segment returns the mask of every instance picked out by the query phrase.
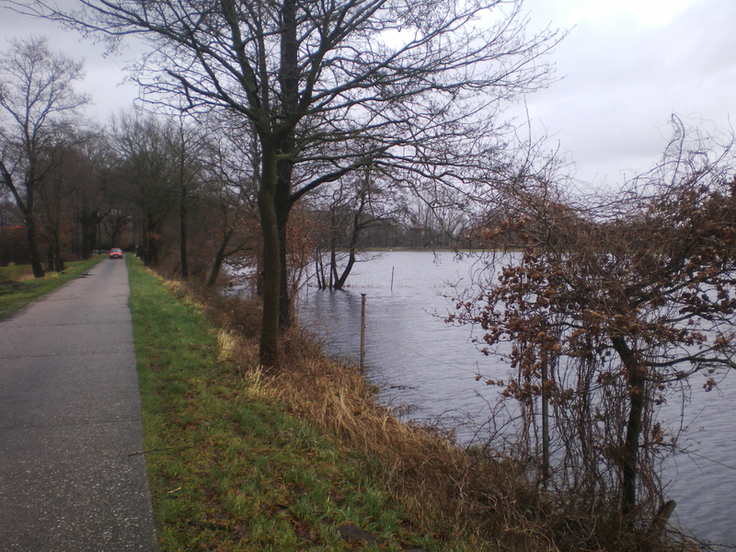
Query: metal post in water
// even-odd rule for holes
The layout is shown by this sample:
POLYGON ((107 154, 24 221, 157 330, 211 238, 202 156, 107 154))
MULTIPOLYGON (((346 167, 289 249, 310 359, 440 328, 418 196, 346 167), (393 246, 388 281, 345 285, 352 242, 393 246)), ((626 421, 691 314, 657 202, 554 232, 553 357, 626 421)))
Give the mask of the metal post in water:
POLYGON ((366 301, 366 294, 361 294, 361 330, 360 353, 360 368, 363 369, 364 368, 365 348, 365 323, 366 301))
POLYGON ((393 289, 394 279, 394 275, 395 267, 392 267, 391 285, 390 289, 392 293, 393 289))

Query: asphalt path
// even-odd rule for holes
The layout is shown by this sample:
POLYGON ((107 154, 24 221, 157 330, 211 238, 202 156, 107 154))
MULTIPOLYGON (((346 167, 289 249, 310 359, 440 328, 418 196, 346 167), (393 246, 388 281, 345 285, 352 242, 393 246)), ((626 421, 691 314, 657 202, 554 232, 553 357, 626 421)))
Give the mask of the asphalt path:
POLYGON ((157 549, 141 434, 141 409, 132 334, 127 270, 122 260, 103 260, 82 277, 68 283, 0 324, 0 551, 99 552, 157 549))

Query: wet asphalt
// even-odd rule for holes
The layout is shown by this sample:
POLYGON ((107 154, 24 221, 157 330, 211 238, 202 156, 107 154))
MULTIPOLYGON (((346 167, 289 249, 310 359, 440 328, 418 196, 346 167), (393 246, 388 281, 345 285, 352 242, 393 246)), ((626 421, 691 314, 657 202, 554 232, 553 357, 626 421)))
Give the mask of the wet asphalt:
POLYGON ((82 277, 63 286, 0 324, 0 551, 66 552, 155 551, 156 545, 150 494, 146 475, 141 430, 141 409, 132 334, 127 271, 123 260, 103 260, 82 277))

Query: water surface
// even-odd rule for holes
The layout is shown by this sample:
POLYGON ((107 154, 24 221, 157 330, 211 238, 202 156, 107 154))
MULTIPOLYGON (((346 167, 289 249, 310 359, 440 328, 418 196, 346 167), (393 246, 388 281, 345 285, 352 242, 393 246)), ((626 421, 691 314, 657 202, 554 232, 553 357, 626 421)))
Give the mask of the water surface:
MULTIPOLYGON (((454 296, 452 284, 462 288, 469 285, 473 266, 469 260, 457 261, 452 253, 390 252, 356 265, 344 292, 322 291, 307 286, 301 297, 300 312, 303 321, 324 338, 329 352, 359 360, 361 295, 366 294, 366 360, 368 378, 382 388, 382 400, 390 404, 409 406, 409 417, 418 420, 442 420, 451 425, 471 419, 477 428, 489 420, 490 404, 494 404, 499 391, 475 380, 477 373, 494 378, 507 378, 508 367, 492 357, 484 357, 473 342, 470 327, 446 325, 443 321, 453 304, 442 295, 454 296)), ((662 476, 666 485, 667 497, 677 501, 676 520, 683 529, 704 539, 719 543, 736 544, 736 377, 720 383, 720 391, 704 392, 697 378, 682 410, 682 401, 672 400, 659 415, 671 427, 683 427, 680 445, 690 450, 690 455, 679 454, 666 462, 662 476)), ((463 426, 458 431, 458 439, 467 441, 473 437, 473 426, 463 426)))

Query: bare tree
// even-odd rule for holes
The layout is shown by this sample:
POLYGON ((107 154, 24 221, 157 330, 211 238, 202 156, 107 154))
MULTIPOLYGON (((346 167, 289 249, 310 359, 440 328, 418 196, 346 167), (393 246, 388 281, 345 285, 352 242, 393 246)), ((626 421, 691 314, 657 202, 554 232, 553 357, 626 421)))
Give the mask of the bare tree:
POLYGON ((4 266, 11 262, 16 263, 22 263, 27 262, 27 254, 26 241, 22 226, 23 217, 16 204, 9 196, 9 192, 3 188, 0 189, 0 265, 4 266))
POLYGON ((62 272, 65 267, 65 250, 71 239, 72 229, 74 222, 72 216, 71 198, 75 190, 76 182, 74 153, 73 148, 65 148, 63 152, 59 152, 59 162, 45 177, 39 184, 37 191, 38 208, 37 213, 37 221, 40 239, 47 242, 47 272, 62 272))
POLYGON ((90 258, 94 249, 100 247, 99 240, 99 228, 105 219, 110 216, 114 207, 114 199, 115 193, 111 175, 116 160, 106 133, 96 131, 88 134, 74 149, 74 158, 73 167, 75 183, 74 189, 73 208, 81 239, 81 255, 84 260, 90 258))
POLYGON ((70 246, 86 259, 90 258, 97 239, 98 225, 109 211, 106 201, 107 176, 110 166, 110 151, 103 133, 83 130, 65 138, 66 148, 58 147, 56 153, 58 160, 38 185, 38 222, 41 240, 47 241, 48 270, 62 271, 64 267, 65 255, 70 246))
POLYGON ((363 233, 373 226, 394 216, 396 212, 404 209, 403 196, 391 190, 391 179, 371 166, 366 166, 360 171, 343 177, 337 184, 324 191, 328 198, 321 200, 317 198, 316 214, 322 211, 323 227, 327 230, 322 245, 326 245, 329 256, 329 276, 325 276, 323 261, 324 252, 322 247, 318 247, 315 252, 317 267, 318 288, 342 290, 358 258, 358 253, 363 233))
POLYGON ((259 155, 257 143, 250 128, 244 129, 229 117, 220 117, 210 114, 204 124, 208 127, 209 145, 205 171, 202 201, 212 214, 210 218, 212 229, 217 229, 212 238, 215 244, 207 283, 210 287, 215 285, 225 262, 231 258, 244 255, 256 256, 260 249, 256 239, 258 223, 257 195, 259 168, 259 155))
POLYGON ((169 122, 137 111, 121 114, 114 126, 114 143, 120 160, 118 177, 125 182, 124 193, 130 203, 136 206, 142 220, 141 244, 140 253, 146 266, 154 266, 159 263, 163 236, 163 223, 177 205, 179 198, 179 164, 172 145, 172 137, 175 129, 169 122))
POLYGON ((414 237, 413 247, 424 248, 456 248, 463 238, 463 232, 468 229, 470 217, 472 201, 465 195, 455 190, 439 187, 432 187, 424 190, 417 190, 407 210, 407 224, 414 237))
POLYGON ((24 40, 10 40, 11 48, 0 56, 0 106, 3 115, 0 132, 0 174, 3 184, 12 194, 24 217, 31 263, 35 277, 43 277, 44 273, 38 251, 35 212, 35 203, 38 186, 52 168, 59 162, 61 150, 68 146, 63 139, 71 133, 61 132, 78 114, 78 109, 88 102, 88 98, 75 92, 73 85, 84 76, 82 63, 51 51, 45 38, 35 37, 24 40))
POLYGON ((258 136, 261 164, 258 200, 263 242, 264 303, 260 358, 264 365, 277 365, 279 323, 289 322, 286 276, 286 230, 290 209, 304 194, 378 159, 419 179, 433 178, 460 185, 469 160, 494 148, 485 139, 495 131, 493 115, 500 100, 539 88, 549 71, 538 59, 556 43, 557 34, 546 31, 526 39, 520 1, 482 0, 467 2, 456 0, 341 0, 323 3, 301 0, 202 3, 194 0, 152 3, 146 0, 81 0, 79 11, 63 13, 51 2, 16 3, 37 14, 115 38, 132 33, 149 37, 157 47, 138 72, 139 82, 160 93, 183 95, 191 108, 222 107, 240 115, 258 136), (319 171, 298 170, 299 163, 321 161, 319 171), (325 156, 331 144, 341 154, 325 156), (346 147, 346 143, 363 140, 361 147, 346 147), (357 157, 344 152, 361 152, 357 157))
POLYGON ((188 245, 188 220, 191 204, 196 196, 196 192, 203 184, 207 152, 210 148, 208 141, 208 133, 211 129, 198 125, 196 120, 187 120, 184 112, 180 111, 172 119, 170 130, 167 134, 176 166, 175 180, 179 198, 179 270, 182 278, 189 277, 188 245))

